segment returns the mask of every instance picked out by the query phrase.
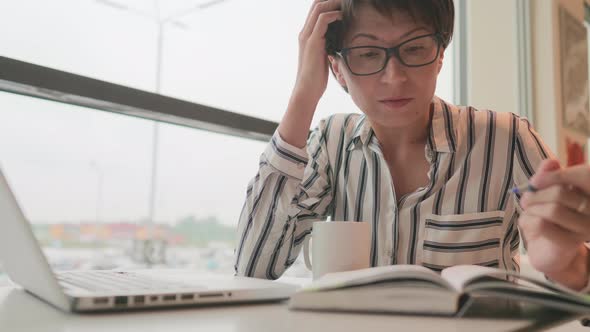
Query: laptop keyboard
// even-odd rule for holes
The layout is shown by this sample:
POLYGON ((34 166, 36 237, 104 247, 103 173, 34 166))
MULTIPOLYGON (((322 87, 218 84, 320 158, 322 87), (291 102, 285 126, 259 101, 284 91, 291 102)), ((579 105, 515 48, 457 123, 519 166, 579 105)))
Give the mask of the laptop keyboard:
POLYGON ((57 278, 60 284, 67 288, 75 287, 91 291, 163 291, 173 289, 185 289, 189 288, 194 289, 199 286, 171 281, 165 281, 130 272, 104 271, 85 271, 81 272, 64 272, 57 274, 57 278))

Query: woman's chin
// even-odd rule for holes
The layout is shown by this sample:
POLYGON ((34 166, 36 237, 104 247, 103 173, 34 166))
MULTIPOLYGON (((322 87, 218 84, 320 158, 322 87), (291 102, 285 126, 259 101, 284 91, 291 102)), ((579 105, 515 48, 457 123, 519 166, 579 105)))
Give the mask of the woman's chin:
POLYGON ((384 127, 399 128, 406 127, 417 122, 421 118, 419 113, 410 109, 393 112, 388 110, 381 109, 373 114, 366 114, 372 121, 372 122, 384 127))

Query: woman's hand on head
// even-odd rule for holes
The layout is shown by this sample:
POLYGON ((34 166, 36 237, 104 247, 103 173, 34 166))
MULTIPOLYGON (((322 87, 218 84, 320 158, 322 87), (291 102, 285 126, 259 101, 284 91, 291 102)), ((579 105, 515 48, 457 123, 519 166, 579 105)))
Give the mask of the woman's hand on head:
POLYGON ((312 5, 302 30, 299 35, 299 54, 298 67, 296 81, 293 91, 293 98, 299 99, 303 98, 307 100, 311 103, 316 104, 326 90, 329 73, 329 64, 325 47, 325 36, 329 24, 342 18, 342 14, 340 10, 341 0, 315 0, 312 5))
POLYGON ((325 49, 325 35, 329 24, 342 18, 340 7, 341 0, 329 0, 325 1, 315 0, 312 5, 305 23, 299 35, 299 55, 296 82, 286 111, 278 127, 278 132, 284 141, 300 149, 306 147, 310 126, 318 103, 326 89, 329 72, 327 53, 325 49))
POLYGON ((590 237, 590 167, 586 165, 579 165, 562 169, 556 160, 544 160, 535 175, 530 179, 530 183, 539 190, 535 192, 526 192, 521 198, 521 205, 524 211, 519 220, 519 227, 526 243, 529 259, 534 268, 544 273, 550 278, 572 288, 581 288, 587 283, 589 271, 588 250, 584 244, 590 237))

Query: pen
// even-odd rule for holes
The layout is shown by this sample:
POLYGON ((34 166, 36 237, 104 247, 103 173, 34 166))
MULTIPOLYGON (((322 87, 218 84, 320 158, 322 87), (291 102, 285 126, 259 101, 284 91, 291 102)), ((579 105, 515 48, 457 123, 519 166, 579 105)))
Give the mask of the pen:
POLYGON ((528 191, 532 192, 536 192, 538 189, 531 184, 529 183, 528 183, 517 187, 515 187, 509 190, 509 192, 511 192, 515 194, 522 194, 528 191))

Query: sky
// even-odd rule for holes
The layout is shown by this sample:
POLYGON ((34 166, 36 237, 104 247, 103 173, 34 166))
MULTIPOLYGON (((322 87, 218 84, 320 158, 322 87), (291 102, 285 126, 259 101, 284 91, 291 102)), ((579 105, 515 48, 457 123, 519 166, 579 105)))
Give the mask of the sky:
MULTIPOLYGON (((278 122, 286 108, 296 73, 297 64, 298 34, 303 24, 312 0, 227 0, 201 10, 194 9, 204 0, 54 0, 50 1, 21 0, 0 2, 0 55, 156 93, 158 78, 161 94, 278 122), (163 26, 161 76, 157 78, 158 18, 182 13, 186 14, 163 26)), ((150 191, 153 121, 0 92, 0 164, 27 217, 35 223, 95 221, 104 222, 135 221, 148 217, 150 191)), ((204 217, 215 216, 226 225, 237 225, 248 183, 256 174, 259 157, 267 144, 174 125, 160 124, 155 222, 172 223, 186 216, 204 217)), ((331 77, 328 88, 317 109, 312 126, 332 113, 360 112, 349 97, 331 77)), ((447 53, 436 94, 452 102, 452 54, 447 53)))

